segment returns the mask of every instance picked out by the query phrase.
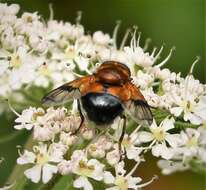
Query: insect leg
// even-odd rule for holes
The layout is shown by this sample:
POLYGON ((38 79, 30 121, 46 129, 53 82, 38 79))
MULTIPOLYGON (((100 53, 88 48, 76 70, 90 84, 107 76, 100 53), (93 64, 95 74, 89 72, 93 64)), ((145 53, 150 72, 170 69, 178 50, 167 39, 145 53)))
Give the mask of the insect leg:
POLYGON ((121 147, 123 146, 121 146, 124 136, 126 128, 126 117, 127 116, 123 115, 121 117, 123 120, 123 126, 121 135, 119 139, 118 145, 120 157, 120 162, 122 159, 122 152, 121 147))
POLYGON ((79 131, 83 125, 85 119, 83 114, 82 113, 81 109, 80 100, 77 100, 78 108, 78 110, 80 114, 81 121, 79 126, 72 134, 72 135, 76 135, 79 131))

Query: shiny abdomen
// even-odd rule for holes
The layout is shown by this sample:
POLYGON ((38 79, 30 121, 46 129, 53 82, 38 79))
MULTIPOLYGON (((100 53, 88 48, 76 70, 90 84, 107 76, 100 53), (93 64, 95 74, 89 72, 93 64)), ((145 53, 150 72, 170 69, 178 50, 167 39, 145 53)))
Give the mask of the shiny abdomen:
POLYGON ((87 94, 81 98, 82 102, 82 105, 86 112, 89 119, 99 125, 108 124, 112 123, 114 119, 118 116, 123 112, 123 108, 120 100, 116 97, 110 94, 106 93, 89 93, 87 94))

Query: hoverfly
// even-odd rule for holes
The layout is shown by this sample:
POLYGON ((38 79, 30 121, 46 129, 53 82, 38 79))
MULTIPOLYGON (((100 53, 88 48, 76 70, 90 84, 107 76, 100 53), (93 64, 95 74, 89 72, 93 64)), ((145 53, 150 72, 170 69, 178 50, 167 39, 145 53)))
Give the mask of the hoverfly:
POLYGON ((76 134, 83 125, 85 117, 94 122, 98 126, 104 126, 112 123, 117 116, 120 116, 124 121, 122 132, 119 141, 119 150, 121 150, 121 143, 123 139, 126 127, 126 113, 131 116, 134 120, 138 121, 146 121, 149 125, 152 123, 153 117, 149 106, 144 97, 138 88, 131 81, 131 74, 129 68, 125 65, 119 62, 115 61, 106 61, 100 65, 96 72, 91 75, 85 76, 72 81, 65 84, 53 90, 42 99, 44 105, 55 105, 64 103, 69 101, 73 99, 77 99, 78 106, 78 110, 81 118, 81 122, 74 134, 76 134), (82 114, 84 110, 86 114, 82 114))

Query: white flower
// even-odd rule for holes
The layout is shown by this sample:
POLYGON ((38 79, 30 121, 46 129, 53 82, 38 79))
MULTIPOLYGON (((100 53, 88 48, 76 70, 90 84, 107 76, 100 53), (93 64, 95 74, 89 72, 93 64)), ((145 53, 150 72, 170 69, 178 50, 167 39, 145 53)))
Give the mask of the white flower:
POLYGON ((9 15, 16 15, 18 12, 20 8, 18 4, 13 4, 9 5, 1 3, 0 4, 0 14, 4 15, 8 14, 9 15))
POLYGON ((147 101, 149 105, 155 107, 160 107, 161 109, 162 105, 161 104, 163 103, 162 98, 161 98, 154 92, 152 88, 148 88, 146 89, 145 89, 141 91, 147 101))
POLYGON ((61 132, 60 135, 60 141, 64 144, 68 146, 70 146, 76 143, 78 139, 78 137, 74 135, 72 135, 69 133, 61 132))
POLYGON ((64 119, 61 124, 62 124, 62 130, 66 132, 69 132, 74 131, 79 127, 81 120, 81 119, 78 115, 74 114, 72 114, 70 115, 65 118, 64 119))
POLYGON ((165 160, 160 160, 159 162, 158 160, 158 165, 161 169, 163 174, 166 175, 172 174, 173 173, 177 171, 184 171, 189 169, 189 165, 186 164, 181 161, 171 162, 173 161, 165 160))
POLYGON ((60 132, 62 124, 61 122, 64 120, 65 116, 66 109, 64 108, 59 108, 55 110, 53 108, 49 108, 48 110, 47 108, 47 113, 42 116, 43 117, 38 117, 38 119, 35 124, 34 131, 34 139, 38 140, 39 141, 47 141, 53 139, 57 133, 58 134, 60 132))
POLYGON ((22 114, 20 115, 19 116, 15 121, 17 123, 21 123, 16 125, 15 124, 14 128, 19 130, 24 128, 28 130, 31 130, 34 126, 39 116, 40 117, 44 115, 44 110, 42 108, 38 108, 38 109, 30 107, 30 108, 23 110, 22 114))
POLYGON ((72 165, 70 160, 65 160, 61 161, 58 165, 58 171, 63 175, 71 174, 72 172, 72 165))
POLYGON ((93 143, 88 146, 88 151, 91 156, 95 158, 101 158, 105 157, 106 151, 110 150, 111 149, 113 144, 112 144, 111 140, 107 137, 103 135, 96 141, 98 142, 93 143))
POLYGON ((36 62, 36 60, 28 54, 26 49, 21 47, 17 49, 17 51, 11 54, 9 54, 10 59, 9 64, 12 69, 11 69, 9 77, 9 83, 12 89, 19 89, 23 83, 24 84, 29 83, 35 79, 36 75, 35 70, 38 66, 38 62, 36 62), (30 62, 33 62, 33 64, 30 64, 30 62))
MULTIPOLYGON (((174 102, 175 105, 169 111, 177 117, 181 115, 183 112, 183 117, 185 121, 189 121, 188 120, 193 124, 194 124, 198 125, 202 123, 202 118, 200 117, 204 111, 206 109, 205 108, 202 104, 201 105, 197 103, 197 99, 198 101, 200 97, 199 97, 203 92, 203 85, 199 83, 199 81, 194 79, 193 76, 189 75, 188 75, 184 81, 180 83, 179 87, 178 92, 173 94, 174 102)), ((201 104, 204 99, 204 97, 202 100, 201 98, 201 104)))
POLYGON ((94 159, 86 160, 88 159, 81 159, 77 164, 76 162, 72 170, 74 172, 72 173, 78 174, 78 175, 92 178, 98 181, 102 180, 103 178, 103 169, 104 165, 99 162, 98 160, 94 159))
POLYGON ((106 153, 104 149, 103 148, 98 146, 98 144, 92 144, 88 147, 88 151, 91 156, 95 158, 104 158, 106 153))
POLYGON ((143 49, 141 47, 137 46, 135 47, 125 47, 124 50, 127 56, 127 58, 130 63, 131 64, 135 64, 139 66, 146 67, 152 66, 153 62, 153 57, 150 57, 149 53, 145 53, 143 49))
POLYGON ((98 44, 101 45, 107 45, 112 42, 110 36, 107 34, 105 34, 101 31, 96 31, 93 35, 93 41, 98 44))
POLYGON ((138 190, 138 189, 146 186, 150 184, 156 177, 153 178, 148 182, 142 184, 138 184, 143 180, 139 177, 133 177, 132 175, 139 163, 137 163, 131 171, 127 174, 126 175, 126 170, 124 170, 124 162, 119 162, 115 167, 115 176, 112 175, 111 172, 105 171, 104 174, 104 182, 112 187, 106 188, 106 190, 124 190, 131 189, 138 190))
POLYGON ((82 127, 80 132, 81 132, 83 138, 87 140, 91 140, 94 136, 95 133, 93 129, 85 127, 82 127))
POLYGON ((171 146, 169 147, 176 148, 180 143, 180 138, 178 134, 171 134, 168 132, 169 130, 174 128, 174 119, 172 118, 170 119, 166 118, 161 122, 159 126, 158 127, 156 123, 154 120, 150 128, 150 132, 143 131, 139 132, 139 137, 140 141, 144 143, 153 141, 152 142, 149 147, 153 148, 152 149, 152 152, 154 156, 160 156, 166 159, 170 159, 173 155, 172 149, 170 149, 166 146, 166 142, 171 146))
MULTIPOLYGON (((200 96, 199 98, 199 102, 195 105, 197 106, 195 107, 193 112, 195 116, 200 118, 201 119, 200 123, 203 124, 206 120, 206 96, 200 96)), ((190 122, 194 123, 196 121, 191 122, 193 121, 190 122)))
MULTIPOLYGON (((178 155, 182 155, 183 159, 183 160, 194 157, 198 156, 198 152, 200 147, 200 140, 201 142, 200 135, 200 131, 194 129, 188 128, 184 131, 186 132, 182 131, 181 131, 180 135, 181 139, 181 145, 176 150, 176 154, 178 155)), ((203 138, 206 136, 202 136, 203 138)))
POLYGON ((34 152, 25 151, 23 155, 22 155, 17 159, 17 163, 20 164, 33 164, 35 165, 31 168, 26 170, 24 173, 25 174, 27 178, 31 179, 32 182, 37 183, 39 182, 42 177, 42 179, 43 183, 47 183, 58 170, 56 165, 53 163, 59 163, 63 158, 63 153, 62 149, 58 149, 54 147, 57 146, 52 144, 48 147, 48 149, 46 144, 40 144, 39 146, 35 146, 34 148, 34 152))
POLYGON ((152 53, 150 56, 148 52, 144 52, 144 48, 143 50, 139 45, 140 35, 137 41, 136 38, 136 32, 134 32, 130 47, 124 47, 124 53, 125 51, 127 61, 125 62, 130 69, 133 76, 134 74, 135 76, 135 65, 141 67, 145 68, 150 67, 154 64, 155 60, 155 58, 154 58, 152 53))
POLYGON ((104 49, 100 49, 102 50, 98 52, 98 56, 100 57, 101 62, 113 60, 114 61, 118 61, 126 64, 127 63, 127 59, 125 55, 125 52, 117 50, 114 48, 102 48, 104 49))
POLYGON ((154 80, 154 77, 152 75, 145 73, 141 70, 139 70, 136 75, 137 76, 133 77, 133 81, 135 85, 141 87, 143 89, 148 88, 149 84, 150 86, 154 80))
POLYGON ((138 131, 140 126, 139 126, 129 135, 125 134, 124 137, 123 141, 122 142, 123 150, 125 150, 127 158, 130 159, 132 159, 136 161, 137 162, 141 161, 140 160, 140 154, 142 151, 143 150, 142 147, 138 147, 138 146, 140 143, 139 138, 138 140, 138 136, 137 129, 138 131))
POLYGON ((104 165, 99 162, 98 160, 94 159, 92 159, 88 160, 83 151, 79 150, 75 150, 77 151, 74 151, 71 157, 71 160, 67 161, 63 163, 59 166, 61 171, 64 173, 69 173, 71 172, 79 176, 73 183, 74 187, 79 188, 84 188, 84 190, 90 189, 93 190, 93 188, 91 184, 87 178, 91 178, 95 180, 99 181, 103 180, 103 171, 104 165))
POLYGON ((38 141, 46 141, 50 140, 54 138, 55 133, 51 126, 48 123, 46 126, 46 124, 43 126, 37 125, 34 127, 34 131, 33 138, 38 141))
POLYGON ((81 176, 75 180, 73 184, 75 186, 73 187, 79 188, 83 188, 85 190, 93 190, 93 189, 92 185, 86 177, 82 176, 81 176))
POLYGON ((118 149, 116 147, 116 149, 111 151, 107 153, 106 158, 107 162, 111 165, 114 165, 118 163, 120 159, 120 154, 118 149))

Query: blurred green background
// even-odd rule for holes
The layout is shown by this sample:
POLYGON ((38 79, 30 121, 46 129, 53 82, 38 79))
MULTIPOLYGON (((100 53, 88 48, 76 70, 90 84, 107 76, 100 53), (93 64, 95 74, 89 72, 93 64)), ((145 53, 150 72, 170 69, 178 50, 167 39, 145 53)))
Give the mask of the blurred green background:
MULTIPOLYGON (((184 76, 187 74, 192 63, 197 55, 201 57, 201 59, 195 68, 194 76, 204 82, 206 81, 206 64, 204 44, 205 26, 204 10, 205 6, 204 0, 153 0, 96 0, 74 0, 76 1, 64 0, 8 0, 3 2, 20 4, 21 8, 21 12, 27 11, 31 12, 38 11, 46 20, 49 16, 49 11, 48 4, 52 2, 54 11, 54 19, 75 22, 76 13, 79 9, 83 12, 82 23, 85 27, 86 31, 93 32, 97 30, 112 34, 112 32, 117 20, 121 20, 122 24, 118 38, 122 38, 126 29, 136 24, 142 33, 142 45, 148 36, 152 39, 151 49, 154 45, 158 47, 165 43, 165 48, 162 56, 162 60, 173 46, 177 47, 175 53, 166 66, 173 71, 182 72, 184 76)), ((148 157, 146 163, 137 171, 137 175, 141 176, 145 179, 149 179, 154 174, 159 174, 159 179, 151 185, 145 188, 145 190, 204 190, 204 176, 189 172, 179 173, 168 176, 161 176, 159 170, 157 169, 155 161, 148 157)), ((16 132, 11 128, 12 124, 8 123, 9 117, 15 116, 1 115, 0 118, 0 157, 4 157, 5 161, 0 166, 0 185, 2 185, 9 175, 17 157, 17 152, 16 145, 24 145, 28 134, 25 132, 16 132)))

